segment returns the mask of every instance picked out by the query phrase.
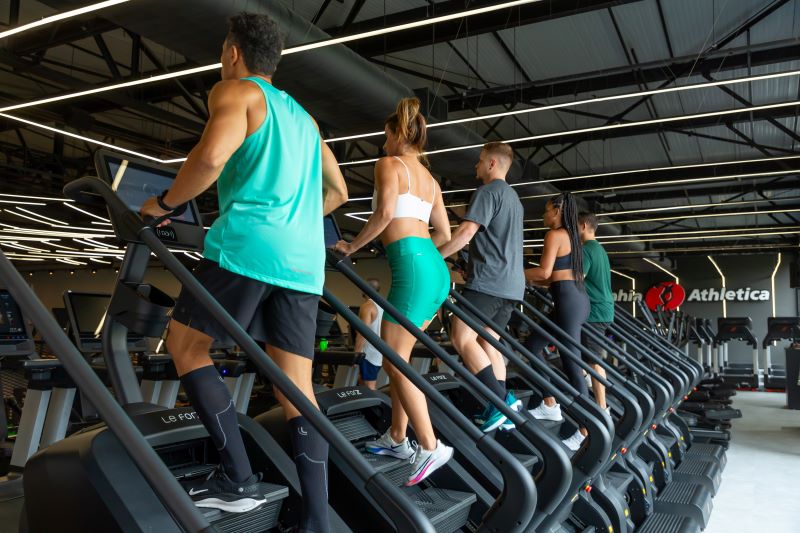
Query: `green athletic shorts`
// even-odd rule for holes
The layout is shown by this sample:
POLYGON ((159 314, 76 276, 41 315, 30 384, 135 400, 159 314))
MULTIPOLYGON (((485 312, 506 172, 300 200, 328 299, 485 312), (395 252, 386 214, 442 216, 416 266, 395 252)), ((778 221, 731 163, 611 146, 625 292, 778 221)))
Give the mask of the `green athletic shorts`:
MULTIPOLYGON (((450 275, 447 266, 431 239, 416 237, 405 237, 389 244, 386 250, 392 274, 392 281, 387 300, 419 328, 433 317, 449 293, 450 275)), ((385 312, 384 320, 397 323, 389 314, 385 312)))

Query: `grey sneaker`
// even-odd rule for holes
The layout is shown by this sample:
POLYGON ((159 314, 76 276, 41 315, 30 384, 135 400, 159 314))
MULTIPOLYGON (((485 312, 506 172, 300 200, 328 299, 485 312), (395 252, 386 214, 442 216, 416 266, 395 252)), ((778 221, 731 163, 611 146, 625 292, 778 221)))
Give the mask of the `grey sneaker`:
POLYGON ((409 460, 414 456, 415 452, 410 443, 408 437, 399 443, 395 442, 390 435, 390 431, 388 429, 382 436, 375 440, 365 442, 365 448, 367 452, 378 455, 388 455, 403 460, 409 460))
POLYGON ((561 411, 560 404, 556 404, 551 407, 547 406, 543 401, 540 405, 533 409, 529 410, 529 413, 535 418, 539 420, 547 420, 559 422, 564 420, 561 411))
POLYGON ((416 485, 428 477, 436 470, 448 462, 453 457, 453 448, 445 445, 438 440, 435 450, 426 450, 418 446, 413 464, 411 473, 405 485, 410 486, 416 485))

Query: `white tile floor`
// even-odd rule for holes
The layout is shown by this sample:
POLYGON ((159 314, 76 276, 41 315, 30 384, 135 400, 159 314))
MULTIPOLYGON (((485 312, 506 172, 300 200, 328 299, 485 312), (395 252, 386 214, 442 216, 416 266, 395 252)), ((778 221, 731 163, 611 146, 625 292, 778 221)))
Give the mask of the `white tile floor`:
POLYGON ((739 392, 734 398, 734 407, 742 410, 743 418, 733 421, 731 445, 727 453, 728 463, 723 473, 721 487, 713 502, 714 508, 705 533, 800 533, 800 411, 785 409, 785 395, 777 393, 739 392))

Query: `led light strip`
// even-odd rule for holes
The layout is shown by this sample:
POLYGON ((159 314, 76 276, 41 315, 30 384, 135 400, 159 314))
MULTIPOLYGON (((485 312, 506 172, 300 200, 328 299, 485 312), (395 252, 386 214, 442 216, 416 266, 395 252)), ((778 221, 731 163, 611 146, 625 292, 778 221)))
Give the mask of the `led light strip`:
MULTIPOLYGON (((692 164, 658 167, 653 167, 583 175, 532 181, 518 182, 510 184, 511 187, 518 187, 528 185, 533 185, 547 183, 555 183, 564 181, 581 180, 612 176, 620 176, 630 174, 700 168, 725 166, 739 164, 759 163, 783 161, 800 159, 800 155, 796 156, 784 156, 756 159, 726 161, 711 163, 692 164)), ((463 188, 454 190, 442 191, 443 195, 474 191, 478 188, 463 188)), ((372 196, 367 197, 358 197, 349 199, 348 203, 371 200, 372 196)))
POLYGON ((772 318, 776 317, 776 305, 777 295, 775 289, 775 278, 781 263, 782 258, 782 254, 778 252, 777 262, 771 276, 772 303, 772 318))
POLYGON ((679 280, 678 276, 675 275, 665 268, 657 263, 647 258, 643 258, 644 261, 649 263, 654 266, 666 273, 675 279, 676 284, 679 284, 679 280))
POLYGON ((689 237, 654 238, 648 239, 627 240, 617 241, 604 241, 604 244, 625 244, 633 242, 655 242, 672 241, 695 240, 700 240, 713 238, 720 239, 751 237, 781 235, 791 235, 800 234, 800 230, 796 231, 784 231, 752 233, 717 235, 701 235, 689 237))
MULTIPOLYGON (((779 229, 798 229, 800 226, 772 226, 764 228, 754 228, 750 227, 740 228, 710 229, 687 231, 659 232, 624 235, 615 235, 597 236, 598 240, 602 240, 602 242, 606 242, 610 239, 620 238, 629 239, 634 239, 646 237, 657 237, 671 235, 679 235, 725 233, 729 233, 753 231, 769 231, 779 229)), ((543 242, 543 238, 525 239, 523 242, 543 242)), ((630 241, 620 241, 623 242, 637 242, 632 240, 630 241)))
POLYGON ((59 226, 68 226, 69 224, 63 221, 59 220, 49 217, 43 215, 27 209, 19 207, 18 210, 26 213, 32 216, 39 217, 37 218, 43 219, 59 226))
MULTIPOLYGON (((632 290, 635 295, 636 289, 636 279, 631 276, 624 274, 613 269, 610 269, 611 272, 630 280, 632 284, 632 290)), ((633 317, 636 317, 636 303, 634 298, 631 302, 632 309, 632 313, 633 317)))
MULTIPOLYGON (((717 81, 659 89, 594 98, 517 110, 444 121, 428 124, 427 129, 466 123, 489 120, 506 117, 579 106, 632 98, 639 98, 648 96, 708 88, 727 85, 732 85, 800 75, 800 70, 792 70, 783 72, 717 81)), ((368 133, 357 134, 326 139, 326 143, 360 139, 383 135, 385 131, 376 131, 368 133)))
MULTIPOLYGON (((721 206, 731 206, 752 205, 783 201, 793 201, 800 200, 800 197, 779 197, 760 200, 736 201, 699 204, 691 204, 672 206, 658 207, 608 212, 594 213, 598 217, 604 217, 630 214, 666 211, 683 210, 721 206)), ((524 222, 543 222, 543 218, 525 219, 524 222)))
POLYGON ((794 248, 798 245, 792 244, 785 244, 775 243, 777 244, 757 245, 759 244, 721 247, 692 247, 684 248, 656 249, 637 251, 612 251, 606 252, 610 255, 652 254, 658 253, 662 253, 666 254, 680 252, 711 252, 718 253, 724 251, 735 250, 739 251, 744 250, 750 250, 765 249, 773 250, 777 248, 794 248))
MULTIPOLYGON (((707 257, 719 274, 721 278, 721 288, 724 294, 726 290, 726 279, 720 268, 714 259, 709 255, 707 257)), ((722 301, 723 314, 723 318, 727 318, 727 312, 726 299, 723 298, 722 301)), ((774 287, 773 289, 773 295, 774 293, 774 287)))
MULTIPOLYGON (((622 185, 572 191, 572 194, 580 194, 631 189, 649 187, 657 187, 661 186, 691 183, 698 183, 729 180, 734 179, 768 177, 795 174, 800 174, 800 169, 793 169, 791 170, 764 172, 718 176, 712 176, 699 178, 664 180, 633 184, 622 185)), ((540 194, 536 195, 521 196, 520 200, 526 199, 541 198, 555 196, 552 194, 540 194)))
MULTIPOLYGON (((460 12, 378 29, 335 38, 330 38, 285 49, 282 55, 287 55, 349 42, 372 37, 435 24, 515 7, 527 4, 537 3, 544 0, 515 0, 485 7, 465 10, 460 12)), ((203 66, 115 84, 74 93, 47 98, 0 108, 0 112, 15 110, 78 97, 129 87, 136 86, 221 68, 221 63, 216 63, 203 66)))
POLYGON ((101 9, 130 1, 128 0, 107 0, 98 3, 54 15, 1 32, 0 33, 0 39, 1 39, 41 26, 101 9))
MULTIPOLYGON (((165 163, 165 161, 159 158, 127 149, 101 141, 70 132, 18 117, 13 116, 5 113, 0 113, 0 117, 16 121, 66 136, 84 141, 88 143, 95 144, 120 152, 161 163, 165 163)), ((58 199, 60 202, 64 199, 58 199)))
MULTIPOLYGON (((800 99, 789 102, 747 107, 736 109, 670 117, 633 122, 622 123, 543 134, 521 137, 502 141, 507 144, 561 137, 567 137, 579 134, 629 128, 638 126, 676 122, 692 119, 714 117, 765 110, 800 106, 800 99)), ((430 155, 482 148, 485 143, 457 146, 423 152, 423 155, 430 155)), ((349 166, 367 164, 377 161, 376 158, 340 163, 340 166, 349 166)))
POLYGON ((67 207, 99 220, 106 224, 110 224, 110 220, 108 219, 92 213, 69 203, 63 204, 67 207))

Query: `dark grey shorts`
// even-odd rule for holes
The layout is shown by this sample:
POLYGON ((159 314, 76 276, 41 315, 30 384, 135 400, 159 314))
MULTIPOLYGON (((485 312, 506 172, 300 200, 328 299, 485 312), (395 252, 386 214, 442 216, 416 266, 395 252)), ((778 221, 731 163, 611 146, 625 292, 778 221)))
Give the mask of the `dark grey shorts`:
MULTIPOLYGON (((514 307, 514 301, 466 288, 461 290, 461 294, 464 298, 481 311, 497 326, 504 331, 512 315, 514 307)), ((464 312, 469 312, 465 308, 464 312)))
MULTIPOLYGON (((313 360, 315 339, 316 321, 319 296, 273 285, 237 274, 222 268, 215 262, 203 258, 195 270, 194 275, 211 294, 255 340, 313 360)), ((183 288, 175 305, 172 318, 223 343, 234 344, 233 340, 217 321, 207 308, 201 305, 189 291, 183 288)))

